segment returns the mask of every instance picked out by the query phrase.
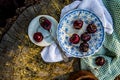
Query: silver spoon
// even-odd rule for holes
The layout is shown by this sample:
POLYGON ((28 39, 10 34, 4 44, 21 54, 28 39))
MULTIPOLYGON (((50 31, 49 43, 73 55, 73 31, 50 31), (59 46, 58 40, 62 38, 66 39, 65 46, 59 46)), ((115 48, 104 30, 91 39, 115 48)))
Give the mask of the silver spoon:
MULTIPOLYGON (((69 59, 66 55, 65 53, 61 48, 58 42, 53 36, 51 33, 52 33, 52 32, 51 28, 50 31, 46 30, 50 33, 50 35, 45 37, 45 38, 51 36, 54 40, 60 51, 62 57, 64 61, 64 62, 68 62, 69 60, 69 59)), ((44 29, 43 26, 42 28, 44 29)), ((40 21, 40 20, 39 19, 39 21, 40 21)), ((41 25, 40 24, 40 26, 41 26, 41 25)))

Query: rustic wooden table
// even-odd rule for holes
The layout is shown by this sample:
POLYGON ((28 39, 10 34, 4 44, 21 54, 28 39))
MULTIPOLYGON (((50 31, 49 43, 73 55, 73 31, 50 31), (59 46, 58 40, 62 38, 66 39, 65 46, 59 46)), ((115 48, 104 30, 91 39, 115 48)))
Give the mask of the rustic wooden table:
POLYGON ((61 9, 66 5, 70 3, 70 1, 68 0, 43 0, 39 3, 41 4, 34 5, 30 7, 27 8, 17 19, 11 27, 5 34, 2 38, 0 45, 0 80, 49 80, 59 77, 63 76, 65 79, 65 76, 71 72, 80 70, 79 69, 79 65, 78 63, 79 59, 72 59, 68 62, 67 63, 63 62, 53 63, 46 63, 41 59, 40 52, 43 48, 44 47, 39 47, 35 45, 29 40, 27 32, 28 26, 31 20, 35 17, 39 15, 44 14, 52 16, 57 20, 59 21, 60 13, 61 9))

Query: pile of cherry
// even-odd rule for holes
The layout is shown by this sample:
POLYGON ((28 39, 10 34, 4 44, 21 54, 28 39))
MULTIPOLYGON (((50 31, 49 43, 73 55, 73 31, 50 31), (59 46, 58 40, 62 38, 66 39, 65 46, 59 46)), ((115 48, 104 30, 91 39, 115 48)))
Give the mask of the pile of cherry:
MULTIPOLYGON (((87 52, 89 48, 89 44, 86 42, 89 41, 91 38, 90 34, 95 33, 97 30, 97 26, 93 24, 89 24, 86 29, 86 33, 85 31, 82 35, 81 33, 81 39, 79 35, 75 33, 73 34, 72 35, 69 39, 69 41, 73 44, 77 44, 80 42, 80 38, 83 42, 80 44, 79 49, 79 50, 83 52, 87 52)), ((95 63, 97 66, 103 66, 105 63, 105 58, 101 56, 98 56, 97 58, 96 56, 95 63)), ((81 29, 83 25, 83 21, 81 20, 76 20, 75 22, 74 20, 73 26, 74 28, 79 30, 80 29, 81 29)))
MULTIPOLYGON (((74 35, 73 33, 69 40, 72 44, 77 44, 81 41, 80 40, 84 41, 80 44, 79 49, 79 50, 83 52, 87 52, 89 48, 89 44, 87 42, 91 39, 91 35, 89 34, 94 33, 97 31, 97 27, 93 24, 89 24, 86 29, 86 33, 85 31, 83 34, 82 33, 80 38, 79 34, 74 33, 74 35)), ((73 24, 73 26, 74 28, 79 30, 80 29, 81 29, 83 25, 83 21, 81 20, 75 20, 73 24)))

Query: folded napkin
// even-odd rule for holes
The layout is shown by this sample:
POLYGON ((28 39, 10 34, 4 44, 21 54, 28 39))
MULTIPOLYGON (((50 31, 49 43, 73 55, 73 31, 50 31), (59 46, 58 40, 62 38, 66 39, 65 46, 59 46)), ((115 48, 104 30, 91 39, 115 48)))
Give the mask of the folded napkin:
POLYGON ((112 34, 113 35, 110 35, 106 34, 105 37, 105 41, 101 49, 96 54, 92 56, 87 58, 81 59, 81 69, 84 70, 89 70, 95 74, 98 78, 100 80, 114 80, 116 76, 118 76, 120 73, 120 19, 119 21, 120 17, 120 0, 103 0, 104 3, 112 16, 114 24, 114 30, 112 34), (95 58, 97 57, 100 56, 104 57, 106 61, 104 65, 103 66, 99 66, 95 65, 95 58))
MULTIPOLYGON (((46 47, 42 50, 41 55, 42 59, 46 62, 58 62, 63 60, 61 53, 61 52, 56 44, 57 43, 53 43, 52 45, 46 47)), ((67 54, 65 55, 68 57, 73 57, 67 54)))
MULTIPOLYGON (((94 13, 99 17, 103 24, 103 25, 105 28, 106 33, 111 34, 112 34, 113 30, 113 26, 112 28, 113 24, 112 19, 109 13, 105 7, 102 1, 100 0, 88 0, 90 1, 86 0, 80 1, 81 0, 77 0, 72 3, 64 7, 61 12, 61 18, 68 12, 71 10, 76 9, 85 9, 90 11, 94 13)), ((49 46, 45 47, 41 53, 41 57, 42 57, 44 61, 49 62, 55 62, 62 61, 63 59, 62 57, 59 49, 55 43, 54 43, 49 46)), ((72 57, 71 55, 67 55, 66 53, 67 57, 72 57)))

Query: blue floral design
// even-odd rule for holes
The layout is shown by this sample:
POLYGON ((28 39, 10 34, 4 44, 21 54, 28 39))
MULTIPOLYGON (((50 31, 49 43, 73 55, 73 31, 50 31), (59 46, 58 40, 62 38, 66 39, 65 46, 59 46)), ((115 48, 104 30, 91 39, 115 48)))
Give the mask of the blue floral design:
POLYGON ((72 55, 74 57, 79 57, 79 58, 92 55, 100 48, 103 42, 104 38, 104 28, 101 21, 100 20, 95 14, 91 12, 86 10, 76 9, 77 10, 73 10, 66 14, 60 21, 58 25, 57 34, 57 39, 62 49, 68 54, 72 55), (91 21, 90 22, 97 25, 98 27, 97 33, 93 34, 95 33, 91 34, 92 38, 88 43, 89 43, 89 47, 90 47, 88 52, 85 52, 85 54, 82 52, 78 50, 79 46, 73 46, 71 42, 70 44, 68 37, 69 39, 68 35, 64 34, 64 37, 61 31, 66 31, 63 33, 69 32, 69 30, 67 26, 66 27, 66 23, 67 25, 71 25, 72 26, 75 19, 77 19, 79 13, 83 15, 80 17, 80 20, 83 20, 86 24, 90 24, 87 18, 88 18, 87 16, 91 17, 91 21), (66 30, 61 30, 63 28, 66 30), (71 19, 73 20, 68 20, 71 19), (71 46, 73 47, 70 47, 71 46))
POLYGON ((65 32, 68 32, 68 28, 65 28, 65 32))

